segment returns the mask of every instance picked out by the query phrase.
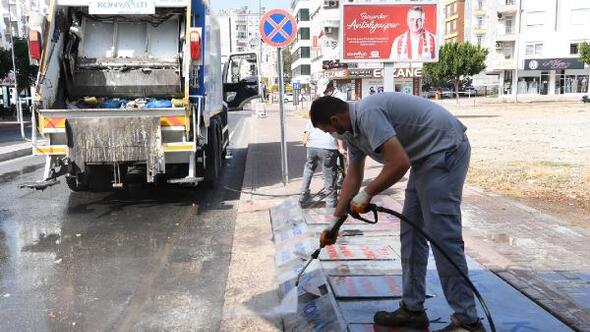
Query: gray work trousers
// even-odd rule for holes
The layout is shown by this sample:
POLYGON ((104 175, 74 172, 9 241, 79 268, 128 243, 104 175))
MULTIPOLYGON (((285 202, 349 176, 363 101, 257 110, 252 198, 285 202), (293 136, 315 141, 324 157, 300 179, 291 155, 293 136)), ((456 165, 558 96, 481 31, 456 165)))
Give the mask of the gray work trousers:
MULTIPOLYGON (((454 149, 439 152, 429 156, 412 166, 406 190, 403 214, 420 227, 440 245, 466 275, 468 271, 464 251, 464 243, 462 237, 461 212, 460 208, 464 183, 469 164, 471 149, 466 136, 464 141, 454 149)), ((403 279, 403 302, 409 310, 422 310, 425 299, 425 280, 429 251, 427 240, 402 220, 400 236, 403 279)), ((438 273, 446 299, 458 319, 465 324, 474 323, 478 319, 473 292, 451 264, 442 255, 438 249, 432 247, 438 273)))
POLYGON ((307 160, 304 167, 302 187, 301 188, 301 193, 309 194, 311 181, 314 173, 320 162, 323 166, 324 180, 324 190, 327 194, 325 199, 326 207, 335 207, 337 195, 336 188, 337 162, 338 154, 338 150, 332 150, 309 147, 307 150, 307 160))

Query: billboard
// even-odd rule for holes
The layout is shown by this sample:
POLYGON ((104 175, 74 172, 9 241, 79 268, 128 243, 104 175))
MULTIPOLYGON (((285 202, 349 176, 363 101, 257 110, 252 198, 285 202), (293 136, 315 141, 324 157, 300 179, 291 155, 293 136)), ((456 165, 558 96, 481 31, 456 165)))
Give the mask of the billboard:
POLYGON ((437 35, 437 7, 436 3, 411 2, 413 3, 380 3, 376 4, 346 3, 342 5, 342 17, 340 31, 341 59, 345 62, 364 62, 368 61, 389 62, 438 62, 438 55, 439 43, 437 35))

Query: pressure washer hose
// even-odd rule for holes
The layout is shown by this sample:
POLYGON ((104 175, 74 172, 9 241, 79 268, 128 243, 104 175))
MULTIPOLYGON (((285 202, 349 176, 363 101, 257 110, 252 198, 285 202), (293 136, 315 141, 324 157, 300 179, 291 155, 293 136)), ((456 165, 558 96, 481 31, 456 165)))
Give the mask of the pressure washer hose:
POLYGON ((482 296, 469 278, 451 258, 443 248, 419 226, 415 224, 402 214, 393 210, 373 204, 369 204, 369 210, 373 212, 375 217, 375 221, 369 221, 356 213, 349 213, 352 217, 373 224, 378 222, 377 212, 383 212, 397 217, 405 222, 427 239, 451 264, 472 290, 481 305, 484 312, 488 320, 491 331, 496 332, 495 325, 490 311, 482 296))

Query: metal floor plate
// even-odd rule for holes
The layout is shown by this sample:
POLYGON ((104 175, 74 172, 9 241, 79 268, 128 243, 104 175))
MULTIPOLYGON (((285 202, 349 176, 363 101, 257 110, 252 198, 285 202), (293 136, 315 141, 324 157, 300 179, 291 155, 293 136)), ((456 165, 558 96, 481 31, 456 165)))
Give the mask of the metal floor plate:
POLYGON ((397 256, 389 245, 355 245, 337 244, 325 247, 320 256, 320 260, 392 260, 397 256))
POLYGON ((332 276, 328 277, 329 282, 336 298, 339 299, 360 299, 397 298, 401 298, 402 292, 402 279, 401 275, 384 275, 380 276, 332 276))

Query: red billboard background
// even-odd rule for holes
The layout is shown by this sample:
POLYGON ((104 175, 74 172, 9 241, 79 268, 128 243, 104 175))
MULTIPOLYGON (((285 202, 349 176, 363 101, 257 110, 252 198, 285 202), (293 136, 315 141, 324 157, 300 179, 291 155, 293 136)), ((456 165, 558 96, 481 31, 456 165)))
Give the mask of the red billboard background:
POLYGON ((342 34, 341 42, 342 52, 342 60, 349 62, 359 61, 400 62, 430 62, 438 60, 437 15, 437 7, 435 3, 414 3, 410 4, 343 4, 342 23, 340 30, 342 34), (420 44, 421 49, 427 49, 421 44, 426 44, 433 56, 428 58, 411 55, 404 59, 397 59, 395 54, 390 60, 392 46, 395 39, 408 31, 407 17, 409 9, 417 6, 422 7, 424 14, 424 29, 431 38, 425 38, 425 42, 420 44))

